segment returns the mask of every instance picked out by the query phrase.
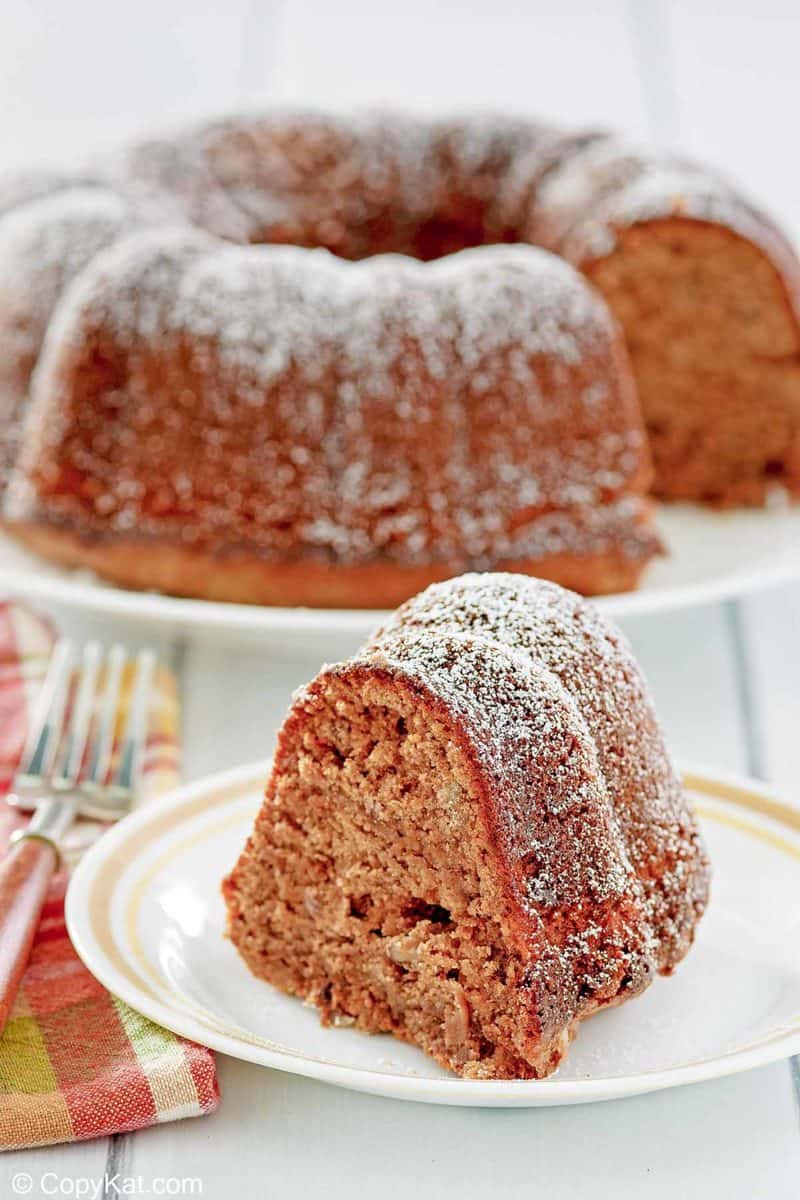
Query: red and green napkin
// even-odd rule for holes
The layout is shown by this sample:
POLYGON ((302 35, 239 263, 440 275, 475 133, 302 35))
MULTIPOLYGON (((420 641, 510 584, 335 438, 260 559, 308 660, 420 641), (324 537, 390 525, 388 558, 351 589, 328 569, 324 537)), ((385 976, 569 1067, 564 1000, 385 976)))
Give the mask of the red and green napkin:
MULTIPOLYGON (((0 1040, 0 1149, 28 1147, 102 1136, 213 1111, 220 1102, 213 1053, 153 1024, 106 991, 81 963, 68 938, 64 918, 64 900, 69 868, 65 868, 55 877, 45 903, 30 962, 8 1024, 0 1040)), ((0 603, 0 856, 20 818, 4 801, 26 734, 28 716, 42 680, 55 635, 49 624, 17 603, 0 603)), ((164 670, 156 675, 153 717, 145 755, 141 803, 153 802, 179 781, 178 706, 174 677, 164 670)), ((76 827, 64 857, 72 863, 87 844, 102 832, 99 826, 83 822, 76 827)))

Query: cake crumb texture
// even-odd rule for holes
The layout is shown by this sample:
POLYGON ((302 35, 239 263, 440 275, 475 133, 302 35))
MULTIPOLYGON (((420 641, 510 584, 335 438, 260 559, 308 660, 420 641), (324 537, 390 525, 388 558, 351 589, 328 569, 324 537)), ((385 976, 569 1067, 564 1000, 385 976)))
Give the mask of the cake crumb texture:
POLYGON ((324 1022, 394 1033, 467 1078, 539 1078, 555 1070, 582 1018, 641 993, 658 973, 669 974, 689 949, 708 896, 709 864, 696 825, 667 752, 639 669, 620 633, 575 595, 551 584, 507 574, 470 575, 432 587, 403 606, 353 660, 327 668, 299 694, 283 728, 265 800, 243 854, 224 884, 231 938, 253 974, 318 1006, 324 1022))

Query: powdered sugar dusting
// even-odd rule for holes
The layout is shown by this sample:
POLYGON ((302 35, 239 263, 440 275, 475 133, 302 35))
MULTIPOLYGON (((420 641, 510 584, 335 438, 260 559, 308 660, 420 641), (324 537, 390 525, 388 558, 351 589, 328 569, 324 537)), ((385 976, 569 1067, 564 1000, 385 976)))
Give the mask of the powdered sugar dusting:
POLYGON ((526 236, 575 262, 604 257, 614 252, 619 231, 644 222, 678 217, 715 223, 738 232, 784 264, 795 262, 792 250, 766 216, 755 209, 724 174, 712 168, 671 155, 654 153, 634 146, 613 135, 597 136, 556 162, 540 183, 525 222, 526 236))
POLYGON ((14 210, 5 220, 0 245, 0 337, 3 347, 2 373, 25 372, 25 382, 38 353, 49 321, 62 291, 102 249, 136 224, 127 204, 115 193, 98 188, 73 188, 49 195, 14 210))
POLYGON ((77 188, 90 188, 97 185, 97 180, 82 172, 77 173, 42 170, 13 173, 0 180, 0 216, 4 216, 31 203, 77 188))
POLYGON ((511 574, 471 574, 433 586, 402 606, 351 661, 329 667, 295 697, 293 717, 314 736, 314 720, 322 699, 344 686, 374 702, 377 681, 381 723, 391 713, 394 687, 411 687, 414 707, 451 746, 455 787, 444 777, 443 805, 458 804, 467 857, 483 846, 486 862, 480 879, 485 914, 503 927, 506 951, 517 958, 516 986, 531 990, 527 1002, 544 1044, 561 1045, 576 1021, 602 1005, 635 995, 648 985, 657 971, 670 972, 688 949, 707 901, 709 867, 696 825, 664 745, 641 674, 622 635, 589 604, 555 585, 511 574))
POLYGON ((81 193, 55 174, 20 177, 0 189, 0 269, 20 287, 18 299, 7 288, 4 326, 24 383, 49 328, 25 459, 54 478, 61 434, 70 438, 69 465, 87 485, 82 496, 52 498, 52 515, 95 533, 133 530, 221 550, 245 546, 276 560, 307 555, 331 562, 443 563, 456 570, 549 556, 606 554, 641 562, 657 550, 642 496, 647 486, 646 446, 616 330, 601 299, 563 262, 521 245, 454 250, 493 239, 544 242, 576 261, 611 249, 617 226, 683 204, 688 213, 718 213, 779 256, 789 254, 779 236, 714 175, 631 151, 613 138, 494 117, 430 121, 377 115, 354 118, 274 113, 218 121, 173 137, 141 142, 80 173, 81 193), (87 338, 110 338, 127 380, 102 428, 87 410, 71 416, 61 410, 87 338), (164 351, 155 401, 147 360, 164 351), (132 224, 157 227, 157 233, 124 238, 132 224), (169 406, 169 432, 158 416, 162 402, 169 406), (236 247, 229 243, 278 242, 291 245, 236 247))
MULTIPOLYGON (((570 266, 543 251, 524 246, 478 247, 427 265, 398 255, 357 263, 294 247, 223 247, 206 235, 178 231, 132 235, 101 256, 76 287, 54 325, 36 385, 44 397, 63 386, 62 371, 81 368, 75 352, 98 330, 115 344, 104 353, 126 357, 126 401, 114 403, 118 429, 105 415, 100 455, 83 441, 78 468, 100 482, 93 504, 105 527, 164 533, 214 546, 254 545, 263 556, 305 553, 340 562, 454 563, 455 569, 564 553, 615 553, 644 558, 655 548, 640 494, 628 490, 645 453, 642 432, 631 412, 612 356, 617 334, 603 303, 570 266), (148 346, 162 347, 158 384, 164 396, 192 391, 192 424, 202 444, 159 457, 159 512, 155 520, 129 455, 109 460, 107 446, 126 445, 131 402, 148 411, 148 346), (242 518, 241 501, 265 478, 278 485, 242 518), (251 434, 242 448, 235 431, 245 421, 251 434), (227 474, 210 469, 226 460, 227 474), (197 462, 210 464, 205 480, 197 462)), ((40 402, 39 436, 59 454, 63 430, 46 417, 47 401, 40 402)))
POLYGON ((360 386, 365 390, 391 385, 386 375, 397 358, 399 340, 410 336, 419 345, 427 370, 442 377, 454 348, 456 359, 468 369, 479 368, 486 356, 514 345, 525 380, 533 378, 527 359, 545 354, 569 366, 581 361, 588 342, 612 339, 612 326, 604 305, 567 263, 533 249, 501 246, 467 250, 429 265, 395 254, 352 264, 320 250, 312 252, 291 247, 252 249, 213 254, 193 264, 180 282, 172 324, 184 331, 218 338, 221 356, 233 365, 249 367, 261 385, 284 371, 291 360, 300 361, 306 371, 312 369, 321 347, 335 345, 358 367, 360 386))
POLYGON ((427 684, 467 726, 492 774, 507 843, 518 856, 532 855, 537 867, 529 897, 538 904, 569 905, 588 886, 595 896, 605 898, 631 887, 644 908, 654 962, 660 968, 684 952, 706 897, 708 869, 704 851, 675 769, 668 756, 644 680, 624 638, 593 606, 555 585, 521 576, 491 574, 466 576, 431 587, 403 606, 365 647, 365 657, 389 663, 427 684), (606 815, 600 834, 585 815, 598 804, 606 815), (573 809, 582 817, 567 837, 562 816, 573 809), (550 819, 557 817, 559 836, 554 839, 550 819))

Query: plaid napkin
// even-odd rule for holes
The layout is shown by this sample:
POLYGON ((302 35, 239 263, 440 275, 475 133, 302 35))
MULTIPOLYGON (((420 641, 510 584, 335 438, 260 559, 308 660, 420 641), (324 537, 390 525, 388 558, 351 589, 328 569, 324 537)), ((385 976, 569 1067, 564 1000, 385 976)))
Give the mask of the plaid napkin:
MULTIPOLYGON (((47 896, 31 959, 10 1018, 0 1042, 0 1149, 36 1146, 101 1136, 213 1111, 219 1100, 213 1054, 209 1050, 182 1039, 148 1021, 106 991, 81 963, 70 943, 64 923, 64 898, 69 867, 58 873, 47 896)), ((0 602, 0 855, 6 851, 9 836, 21 819, 4 802, 25 737, 28 712, 44 674, 55 635, 50 625, 18 604, 0 602)), ((142 803, 178 783, 177 700, 174 678, 165 671, 156 674, 153 718, 144 761, 142 803)), ((64 855, 71 864, 103 828, 87 821, 76 825, 64 855)))

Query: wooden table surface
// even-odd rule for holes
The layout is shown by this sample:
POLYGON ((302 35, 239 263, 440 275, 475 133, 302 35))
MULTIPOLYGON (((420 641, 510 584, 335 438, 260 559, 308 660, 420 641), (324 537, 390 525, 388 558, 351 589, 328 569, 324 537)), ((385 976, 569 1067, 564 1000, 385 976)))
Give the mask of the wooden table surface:
MULTIPOLYGON (((562 0, 556 5, 493 0, 406 0, 401 4, 236 0, 220 5, 142 0, 135 6, 44 0, 0 14, 0 165, 73 157, 147 125, 264 101, 349 105, 378 102, 422 109, 492 107, 557 117, 568 122, 615 125, 640 137, 712 159, 739 177, 799 235, 800 160, 796 124, 800 5, 786 2, 712 4, 698 0, 562 0)), ((794 1199, 800 1194, 800 1063, 787 1062, 716 1082, 619 1102, 562 1109, 519 1111, 450 1109, 372 1098, 222 1058, 219 1063, 223 1102, 217 1115, 107 1140, 7 1155, 0 1160, 0 1197, 12 1196, 21 1171, 33 1180, 29 1195, 114 1196, 124 1183, 138 1195, 387 1197, 495 1197, 513 1189, 524 1195, 620 1197, 644 1186, 647 1196, 794 1199)), ((738 601, 625 622, 650 681, 676 756, 773 780, 788 801, 799 804, 800 724, 800 584, 787 586, 738 601)), ((180 675, 186 778, 267 755, 292 687, 315 672, 316 661, 277 661, 262 653, 170 637, 158 645, 180 675)), ((142 641, 141 628, 56 614, 70 633, 142 641)), ((0 580, 1 594, 13 592, 13 580, 0 580)))

